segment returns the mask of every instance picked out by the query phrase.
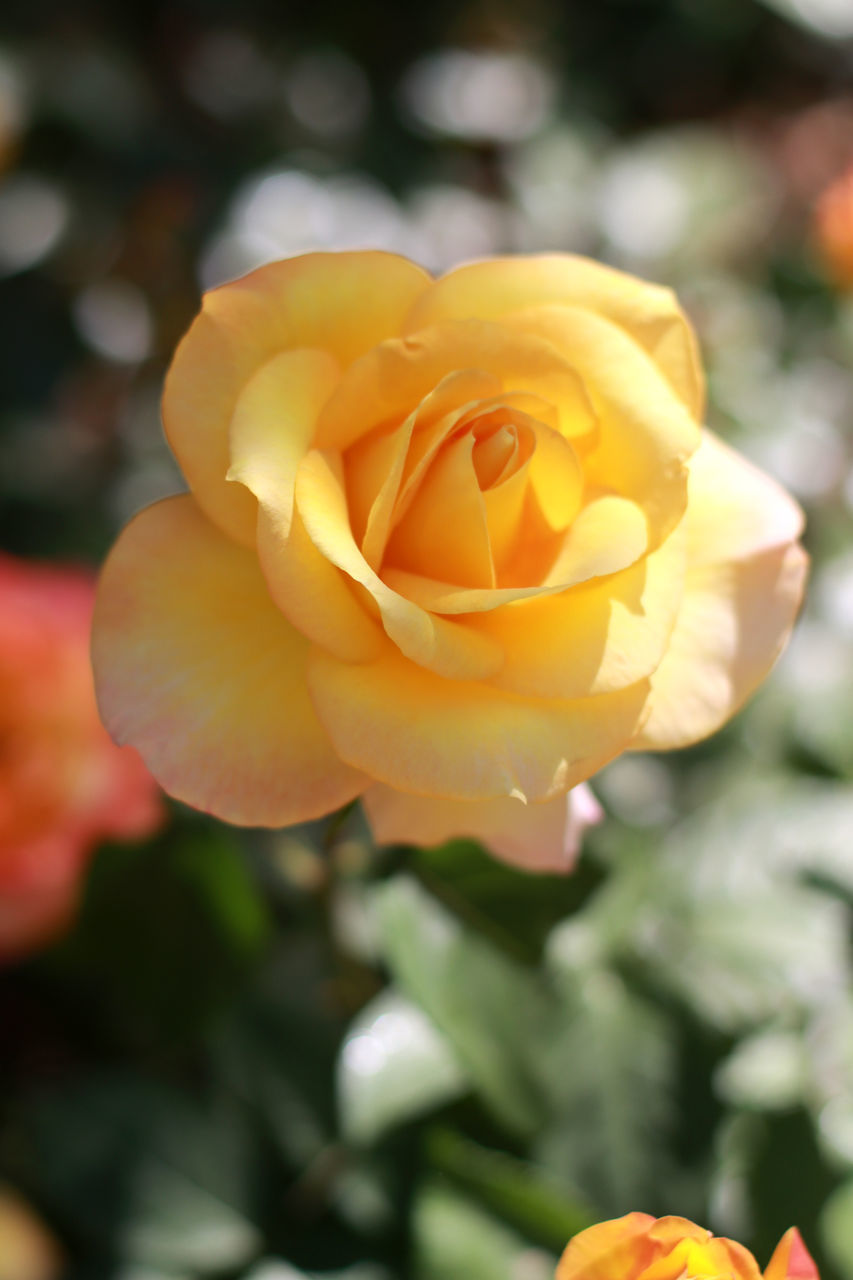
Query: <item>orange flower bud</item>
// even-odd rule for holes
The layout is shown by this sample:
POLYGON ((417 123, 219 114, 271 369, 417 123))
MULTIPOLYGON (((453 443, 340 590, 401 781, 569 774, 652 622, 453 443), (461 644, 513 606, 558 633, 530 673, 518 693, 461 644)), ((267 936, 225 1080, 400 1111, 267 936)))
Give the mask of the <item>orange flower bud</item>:
POLYGON ((834 283, 841 289, 853 289, 853 166, 850 166, 825 189, 817 204, 815 212, 815 231, 818 249, 828 272, 834 283))
MULTIPOLYGON (((582 1232, 569 1243, 558 1265, 556 1280, 712 1280, 762 1280, 762 1274, 752 1254, 742 1246, 728 1239, 713 1237, 710 1232, 682 1218, 668 1217, 658 1219, 636 1211, 621 1218, 598 1224, 582 1232)), ((763 1280, 819 1280, 818 1273, 797 1229, 792 1227, 782 1238, 763 1276, 763 1280)))

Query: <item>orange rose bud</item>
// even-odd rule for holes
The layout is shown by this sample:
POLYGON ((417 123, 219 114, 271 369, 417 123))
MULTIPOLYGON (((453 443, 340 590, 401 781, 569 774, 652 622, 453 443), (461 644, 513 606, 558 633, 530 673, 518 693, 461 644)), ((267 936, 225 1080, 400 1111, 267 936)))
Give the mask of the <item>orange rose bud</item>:
MULTIPOLYGON (((712 1280, 762 1280, 762 1275, 752 1254, 742 1246, 728 1239, 713 1237, 710 1232, 682 1218, 674 1217, 654 1218, 647 1214, 635 1212, 618 1219, 598 1224, 582 1232, 569 1243, 558 1265, 555 1280, 712 1280)), ((796 1228, 791 1228, 780 1241, 763 1276, 763 1280, 819 1280, 817 1270, 796 1228)))
POLYGON ((834 283, 841 289, 853 289, 853 164, 831 183, 825 190, 818 201, 815 212, 815 232, 818 249, 827 270, 834 283))
POLYGON ((115 747, 101 725, 96 710, 88 650, 95 587, 91 575, 80 569, 29 564, 4 555, 0 559, 0 875, 0 963, 41 944, 65 926, 73 912, 84 867, 97 842, 105 838, 140 838, 152 832, 163 820, 162 804, 155 782, 134 750, 115 747))

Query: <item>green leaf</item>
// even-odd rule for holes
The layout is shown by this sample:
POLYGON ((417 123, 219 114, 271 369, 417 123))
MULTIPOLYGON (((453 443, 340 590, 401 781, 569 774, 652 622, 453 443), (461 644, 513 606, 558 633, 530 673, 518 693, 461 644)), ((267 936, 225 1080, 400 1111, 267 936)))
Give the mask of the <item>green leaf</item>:
POLYGON ((552 1117, 535 1148, 538 1157, 568 1183, 581 1187, 600 1213, 621 1214, 648 1203, 654 1187, 666 1173, 666 1151, 672 1117, 675 1068, 672 1031, 668 1022, 657 1010, 628 989, 617 975, 602 968, 575 968, 565 965, 553 949, 550 956, 561 998, 561 1015, 555 1022, 549 1050, 543 1061, 543 1076, 550 1098, 552 1117))
POLYGON ((845 1183, 832 1194, 826 1203, 820 1218, 820 1231, 824 1248, 844 1280, 853 1280, 853 1180, 845 1183))
POLYGON ((194 816, 177 821, 154 845, 110 846, 100 849, 87 883, 84 903, 76 929, 49 959, 59 981, 80 989, 87 1006, 98 1009, 108 1033, 130 1039, 172 1043, 193 1038, 226 1006, 254 968, 270 936, 270 922, 265 905, 249 873, 236 836, 227 829, 194 816))
POLYGON ((715 1086, 721 1097, 734 1106, 759 1110, 785 1110, 802 1102, 806 1091, 807 1075, 807 1057, 801 1036, 792 1030, 772 1029, 759 1032, 742 1040, 719 1067, 715 1075, 715 1086))
POLYGON ((503 1123, 522 1132, 534 1130, 544 1117, 542 1100, 530 1061, 530 1042, 539 1040, 547 1023, 547 1005, 534 973, 515 963, 480 936, 467 929, 419 885, 406 876, 398 876, 383 886, 378 895, 378 911, 385 959, 397 983, 444 1034, 472 1082, 503 1123))
POLYGON ((463 1094, 469 1087, 469 1083, 450 1045, 420 1008, 392 989, 387 989, 368 1004, 353 1022, 342 1047, 338 1064, 338 1096, 343 1134, 351 1141, 362 1144, 372 1143, 387 1130, 463 1094))
POLYGON ((233 1108, 193 1106, 177 1095, 125 1074, 92 1078, 43 1097, 35 1105, 29 1125, 41 1194, 58 1215, 102 1249, 114 1251, 126 1262, 168 1271, 188 1269, 203 1274, 246 1264, 260 1247, 259 1233, 244 1212, 251 1177, 246 1136, 233 1108))
POLYGON ((503 1222, 517 1230, 530 1240, 560 1252, 573 1236, 593 1223, 595 1218, 591 1211, 580 1203, 577 1192, 536 1165, 501 1152, 485 1148, 452 1130, 442 1129, 432 1133, 427 1144, 430 1164, 463 1191, 493 1212, 503 1222))
POLYGON ((415 1204, 413 1224, 416 1280, 448 1280, 452 1277, 467 1280, 516 1280, 522 1273, 526 1280, 553 1280, 555 1256, 532 1248, 516 1233, 465 1197, 448 1189, 439 1182, 430 1182, 422 1189, 415 1204))
POLYGON ((588 958, 643 966, 650 978, 717 1029, 729 1033, 808 1008, 817 993, 839 989, 847 979, 846 911, 841 901, 804 883, 807 875, 843 883, 850 878, 849 833, 853 819, 853 803, 839 786, 800 784, 778 777, 729 786, 716 800, 676 827, 660 849, 648 847, 616 862, 612 877, 581 916, 554 933, 563 948, 586 952, 588 958))

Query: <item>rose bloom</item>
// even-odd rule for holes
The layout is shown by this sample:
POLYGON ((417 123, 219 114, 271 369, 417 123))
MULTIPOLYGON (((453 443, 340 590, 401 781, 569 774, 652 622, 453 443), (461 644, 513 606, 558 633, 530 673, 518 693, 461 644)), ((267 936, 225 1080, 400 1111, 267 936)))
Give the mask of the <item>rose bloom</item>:
POLYGON ((0 962, 37 946, 61 929, 72 915, 88 857, 101 838, 137 838, 152 832, 164 817, 158 788, 135 751, 113 745, 97 717, 89 658, 89 637, 95 589, 93 576, 82 570, 27 563, 0 555, 0 962))
POLYGON ((376 252, 309 255, 271 264, 208 294, 167 375, 163 408, 166 433, 192 491, 143 510, 122 533, 103 570, 93 649, 101 714, 118 741, 134 743, 169 793, 235 823, 278 826, 318 817, 360 796, 378 840, 431 843, 457 834, 479 837, 498 854, 532 869, 562 869, 594 802, 572 790, 624 749, 658 750, 692 743, 720 727, 760 682, 785 643, 801 597, 807 561, 798 545, 802 512, 778 485, 700 426, 705 395, 694 335, 671 293, 584 259, 561 255, 481 261, 434 279, 404 258, 376 252))
POLYGON ((853 289, 853 165, 832 182, 822 194, 815 208, 814 228, 817 247, 829 275, 840 289, 853 289))
POLYGON ((728 1239, 712 1237, 710 1232, 682 1218, 668 1217, 657 1219, 643 1213, 631 1213, 619 1219, 599 1224, 582 1232, 569 1243, 557 1267, 556 1280, 705 1280, 763 1280, 786 1280, 819 1280, 818 1272, 796 1228, 791 1228, 780 1241, 765 1271, 761 1272, 752 1254, 740 1245, 728 1239))

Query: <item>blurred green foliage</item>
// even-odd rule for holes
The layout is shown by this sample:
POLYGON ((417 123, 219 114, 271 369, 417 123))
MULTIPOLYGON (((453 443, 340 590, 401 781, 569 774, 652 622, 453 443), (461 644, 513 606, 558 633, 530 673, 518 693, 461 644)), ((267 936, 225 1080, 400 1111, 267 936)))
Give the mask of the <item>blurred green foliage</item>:
POLYGON ((71 1280, 328 1279, 531 1280, 549 1276, 564 1242, 585 1224, 632 1209, 688 1215, 755 1248, 762 1265, 784 1229, 797 1222, 829 1280, 853 1279, 853 1001, 850 939, 853 898, 853 449, 853 309, 823 275, 810 239, 811 202, 850 155, 852 24, 830 5, 688 0, 439 4, 398 9, 380 0, 299 10, 266 3, 5 4, 0 19, 0 249, 5 323, 0 351, 0 543, 21 555, 97 560, 132 509, 180 484, 157 430, 157 395, 170 351, 194 312, 200 286, 267 257, 317 245, 382 240, 440 267, 472 253, 556 247, 594 253, 677 287, 695 319, 709 364, 712 423, 792 487, 809 509, 812 598, 788 658, 748 710, 712 741, 672 758, 619 760, 597 783, 608 814, 570 878, 522 876, 465 841, 430 850, 371 849, 357 811, 286 833, 235 832, 174 805, 168 830, 149 845, 99 850, 74 931, 46 953, 0 974, 0 1179, 22 1190, 64 1244, 71 1280), (529 128, 490 103, 439 127, 444 52, 461 48, 522 58, 500 65, 528 85, 529 128))

